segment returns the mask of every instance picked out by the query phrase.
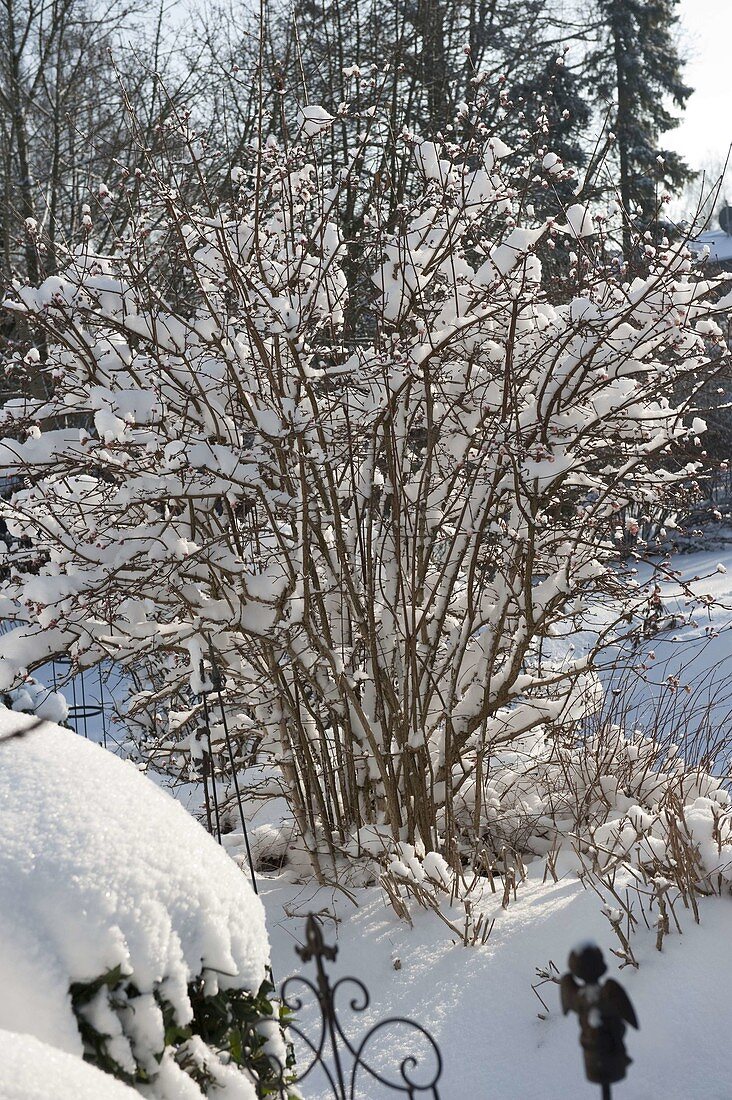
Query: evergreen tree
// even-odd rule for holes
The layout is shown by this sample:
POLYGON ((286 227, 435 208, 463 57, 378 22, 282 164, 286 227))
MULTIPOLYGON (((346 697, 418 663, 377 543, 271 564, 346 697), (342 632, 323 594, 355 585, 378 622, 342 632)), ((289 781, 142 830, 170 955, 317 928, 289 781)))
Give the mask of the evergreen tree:
MULTIPOLYGON (((625 212, 640 226, 649 226, 656 218, 660 189, 679 189, 694 174, 679 155, 660 146, 661 135, 678 125, 678 119, 665 107, 669 100, 682 109, 692 91, 682 78, 683 63, 674 40, 678 0, 594 0, 595 18, 600 40, 588 58, 587 83, 598 109, 609 114, 609 125, 615 135, 618 161, 620 195, 625 212)), ((623 249, 627 257, 630 249, 630 225, 624 231, 623 249)))
MULTIPOLYGON (((536 125, 539 136, 566 169, 573 169, 577 172, 587 165, 589 152, 586 138, 592 115, 588 94, 581 74, 574 71, 564 63, 564 57, 548 60, 535 74, 512 86, 511 100, 524 117, 526 125, 536 125)), ((558 173, 556 181, 551 189, 534 188, 529 191, 529 196, 536 210, 544 216, 556 215, 563 206, 569 204, 577 182, 558 173)))
MULTIPOLYGON (((561 222, 563 210, 574 202, 578 178, 589 162, 591 148, 585 140, 592 116, 582 72, 575 71, 565 63, 565 55, 550 59, 530 78, 512 86, 510 100, 520 125, 507 126, 506 131, 517 145, 521 140, 520 127, 532 129, 536 156, 550 169, 528 181, 524 196, 524 203, 531 206, 537 218, 557 217, 561 222)), ((548 297, 552 300, 556 276, 571 267, 569 238, 560 238, 537 241, 535 250, 541 261, 545 277, 545 286, 548 297)))

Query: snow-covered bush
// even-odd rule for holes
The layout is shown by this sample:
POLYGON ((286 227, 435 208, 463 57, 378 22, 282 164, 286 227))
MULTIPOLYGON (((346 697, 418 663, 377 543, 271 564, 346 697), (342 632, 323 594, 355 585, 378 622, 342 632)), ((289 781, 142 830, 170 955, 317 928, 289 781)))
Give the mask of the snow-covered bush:
POLYGON ((65 1100, 133 1100, 137 1095, 131 1088, 67 1053, 39 1041, 31 1035, 0 1031, 0 1065, 3 1069, 0 1084, 0 1097, 4 1100, 65 1100))
POLYGON ((51 689, 29 675, 23 682, 16 685, 6 693, 3 703, 14 711, 34 714, 40 718, 60 724, 65 724, 69 714, 68 703, 62 693, 51 689))
MULTIPOLYGON (((709 816, 710 831, 722 842, 714 857, 706 847, 702 861, 707 875, 716 874, 728 865, 732 804, 723 779, 690 764, 668 742, 640 732, 628 733, 616 726, 606 726, 589 736, 562 740, 541 729, 496 754, 481 799, 486 808, 485 843, 491 846, 491 855, 494 859, 504 847, 528 860, 554 851, 566 840, 598 849, 601 865, 611 856, 632 857, 639 866, 646 856, 658 860, 674 857, 659 843, 635 844, 648 835, 666 835, 672 819, 698 821, 699 833, 689 832, 691 842, 702 842, 700 808, 716 806, 716 828, 709 816)), ((471 812, 475 796, 470 786, 466 786, 464 812, 471 812)))
MULTIPOLYGON (((613 927, 629 919, 624 958, 635 965, 629 938, 638 918, 613 904, 618 901, 616 879, 632 885, 640 908, 657 909, 664 917, 664 935, 677 898, 699 920, 698 898, 732 891, 732 802, 725 779, 687 762, 668 740, 606 724, 590 735, 561 739, 540 728, 495 754, 479 800, 485 812, 478 845, 463 854, 472 871, 455 873, 438 853, 426 851, 423 845, 390 844, 386 835, 363 837, 362 849, 372 860, 394 911, 409 922, 416 906, 434 911, 466 945, 489 935, 485 902, 498 892, 507 906, 532 862, 543 861, 546 875, 552 875, 557 864, 585 879, 600 895, 614 903, 605 907, 613 927)), ((459 832, 461 813, 471 815, 477 798, 473 783, 463 786, 463 803, 455 808, 459 832)))
POLYGON ((253 1100, 276 1075, 270 1054, 286 1065, 287 1052, 267 977, 268 949, 263 910, 246 876, 181 806, 138 773, 137 768, 67 730, 4 710, 0 714, 0 930, 2 937, 0 1027, 29 1032, 48 1044, 86 1059, 159 1100, 207 1095, 253 1100))
POLYGON ((335 179, 323 176, 318 147, 330 114, 289 142, 254 146, 233 174, 237 199, 223 207, 203 182, 199 206, 183 208, 175 168, 149 163, 143 203, 113 255, 100 255, 90 240, 38 288, 17 284, 5 303, 41 334, 45 358, 30 352, 54 389, 49 400, 5 405, 0 470, 25 479, 3 510, 12 533, 26 535, 40 551, 37 575, 13 573, 3 587, 3 612, 17 627, 0 640, 0 690, 55 653, 64 652, 83 665, 111 658, 134 669, 141 687, 128 712, 140 722, 142 750, 191 777, 253 764, 277 768, 297 831, 318 875, 328 874, 363 826, 385 826, 392 839, 457 854, 458 845, 478 843, 486 815, 483 778, 496 751, 536 728, 571 728, 596 696, 592 654, 557 663, 542 656, 541 640, 571 631, 589 602, 605 603, 607 629, 598 636, 597 649, 645 598, 613 572, 615 518, 629 503, 652 504, 695 468, 664 463, 669 448, 704 429, 672 397, 710 372, 705 346, 717 330, 705 297, 712 284, 697 277, 683 244, 646 246, 647 272, 627 282, 608 241, 609 212, 578 201, 560 219, 540 221, 526 198, 530 187, 552 184, 543 125, 514 153, 481 125, 481 98, 458 123, 465 140, 430 142, 405 133, 396 139, 398 163, 411 163, 409 188, 394 193, 389 134, 373 110, 354 118, 353 142, 335 179), (547 293, 535 247, 564 248, 569 263, 547 293), (199 694, 212 684, 212 657, 225 683, 205 713, 199 694), (357 206, 366 228, 357 241, 346 240, 341 229, 357 206))

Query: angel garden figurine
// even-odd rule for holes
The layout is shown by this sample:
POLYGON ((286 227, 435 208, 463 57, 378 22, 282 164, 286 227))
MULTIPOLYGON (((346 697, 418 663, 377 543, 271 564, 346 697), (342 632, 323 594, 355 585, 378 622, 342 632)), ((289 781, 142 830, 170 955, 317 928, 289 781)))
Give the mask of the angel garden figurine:
POLYGON ((561 1003, 564 1014, 573 1011, 578 1014, 580 1023, 580 1041, 584 1054, 586 1076, 589 1081, 603 1086, 603 1097, 610 1097, 610 1085, 625 1078, 627 1068, 631 1061, 625 1049, 624 1038, 627 1023, 637 1029, 639 1025, 632 1005, 624 989, 611 978, 600 985, 600 978, 608 970, 601 951, 594 943, 584 943, 575 948, 568 959, 569 972, 562 976, 560 984, 561 1003))

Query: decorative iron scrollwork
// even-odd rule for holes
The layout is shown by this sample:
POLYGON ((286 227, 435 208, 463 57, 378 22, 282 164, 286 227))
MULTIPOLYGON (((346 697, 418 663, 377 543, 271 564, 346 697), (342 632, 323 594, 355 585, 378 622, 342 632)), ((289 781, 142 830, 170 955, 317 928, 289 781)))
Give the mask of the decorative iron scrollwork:
POLYGON ((287 1027, 298 1048, 298 1061, 293 1070, 281 1073, 280 1096, 302 1095, 299 1085, 321 1073, 334 1100, 357 1100, 373 1094, 359 1091, 368 1079, 383 1091, 401 1094, 413 1100, 422 1097, 439 1100, 438 1084, 442 1073, 442 1058, 438 1045, 428 1031, 415 1021, 397 1016, 378 1021, 357 1041, 350 1038, 339 1014, 339 1002, 348 990, 347 1006, 351 1014, 363 1013, 370 1006, 370 995, 363 982, 353 977, 342 977, 332 985, 324 963, 336 961, 337 947, 325 943, 319 921, 311 914, 307 917, 305 946, 295 949, 304 963, 314 962, 316 970, 315 982, 300 975, 289 978, 283 983, 280 993, 282 1005, 294 1017, 287 1027), (381 1063, 376 1069, 370 1053, 379 1040, 391 1035, 390 1050, 394 1045, 395 1033, 401 1029, 411 1042, 422 1046, 419 1052, 410 1049, 388 1073, 381 1063), (313 1037, 304 1030, 299 1015, 310 997, 315 999, 319 1015, 313 1037))

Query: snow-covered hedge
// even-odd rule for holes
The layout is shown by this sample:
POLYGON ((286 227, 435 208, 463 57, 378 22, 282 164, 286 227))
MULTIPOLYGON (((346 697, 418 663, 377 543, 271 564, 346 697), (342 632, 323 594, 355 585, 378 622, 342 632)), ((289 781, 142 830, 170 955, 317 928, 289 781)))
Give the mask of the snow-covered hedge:
POLYGON ((62 1050, 84 1057, 160 1100, 208 1095, 254 1100, 258 1081, 273 1072, 268 1053, 285 1061, 285 1050, 267 979, 268 947, 263 910, 245 875, 183 808, 130 765, 68 730, 5 710, 0 712, 0 932, 2 937, 0 1027, 26 1031, 62 1050))

